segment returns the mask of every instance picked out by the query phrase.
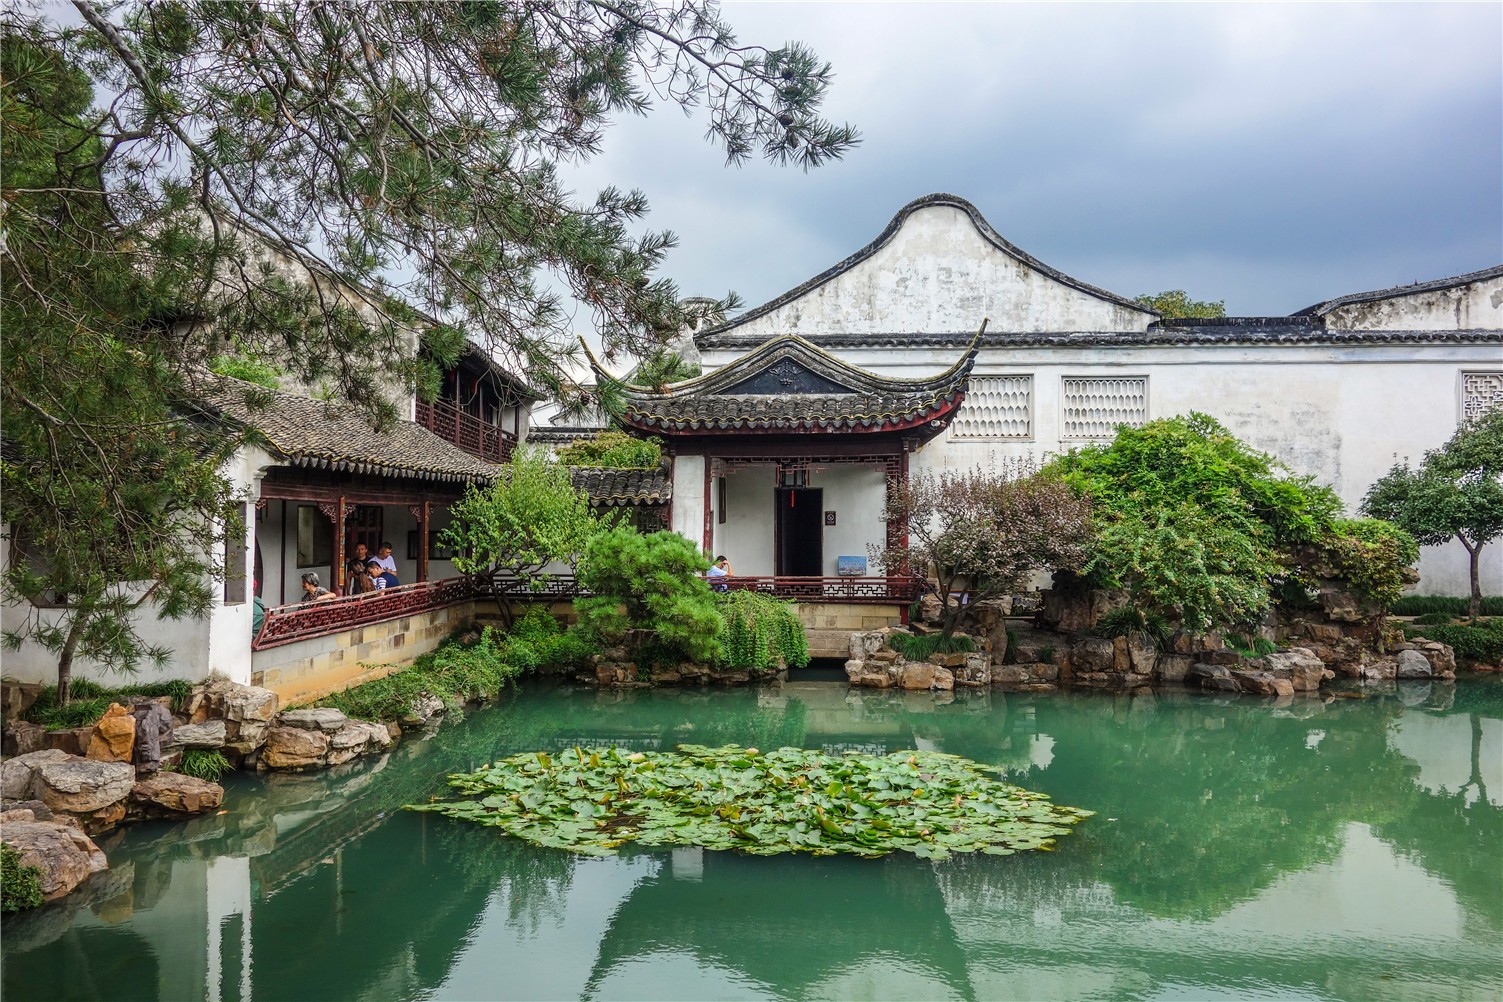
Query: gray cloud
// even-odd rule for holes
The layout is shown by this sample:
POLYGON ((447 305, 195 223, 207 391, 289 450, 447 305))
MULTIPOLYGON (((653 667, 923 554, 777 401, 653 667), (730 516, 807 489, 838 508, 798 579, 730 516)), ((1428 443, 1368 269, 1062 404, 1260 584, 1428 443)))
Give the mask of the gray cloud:
POLYGON ((1473 270, 1503 261, 1503 7, 1471 4, 1281 5, 733 4, 724 10, 744 42, 806 41, 834 64, 837 76, 827 113, 861 127, 866 141, 844 161, 808 174, 756 164, 727 170, 721 153, 703 142, 704 121, 665 107, 612 128, 605 154, 575 172, 581 192, 609 183, 644 189, 653 204, 648 226, 674 230, 682 242, 665 267, 689 295, 736 290, 753 305, 792 287, 870 241, 905 202, 932 191, 950 191, 972 201, 1004 236, 1058 269, 1125 295, 1181 286, 1200 298, 1224 298, 1231 313, 1278 315, 1335 295, 1473 270))

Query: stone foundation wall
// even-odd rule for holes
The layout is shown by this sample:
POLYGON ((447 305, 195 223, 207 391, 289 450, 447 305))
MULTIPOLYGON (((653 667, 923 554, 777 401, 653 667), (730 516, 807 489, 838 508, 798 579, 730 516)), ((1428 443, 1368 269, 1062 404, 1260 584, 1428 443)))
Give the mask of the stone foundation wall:
POLYGON ((251 684, 276 692, 283 705, 308 702, 390 673, 400 664, 436 648, 446 637, 474 621, 476 603, 466 603, 255 652, 251 684))

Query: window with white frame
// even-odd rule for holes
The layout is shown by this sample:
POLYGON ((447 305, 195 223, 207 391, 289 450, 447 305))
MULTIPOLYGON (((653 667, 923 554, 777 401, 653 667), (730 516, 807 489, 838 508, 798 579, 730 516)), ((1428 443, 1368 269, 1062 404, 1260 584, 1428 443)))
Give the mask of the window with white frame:
POLYGON ((1503 406, 1503 370, 1492 372, 1463 372, 1461 376, 1460 399, 1460 419, 1463 424, 1480 417, 1489 410, 1495 407, 1503 406))
POLYGON ((1033 380, 1031 375, 1009 375, 1005 376, 971 376, 965 400, 952 425, 952 437, 959 439, 1028 439, 1032 438, 1033 380))
POLYGON ((1146 376, 1126 377, 1064 377, 1062 388, 1062 439, 1108 439, 1114 435, 1114 429, 1121 424, 1138 427, 1148 420, 1148 381, 1146 376))

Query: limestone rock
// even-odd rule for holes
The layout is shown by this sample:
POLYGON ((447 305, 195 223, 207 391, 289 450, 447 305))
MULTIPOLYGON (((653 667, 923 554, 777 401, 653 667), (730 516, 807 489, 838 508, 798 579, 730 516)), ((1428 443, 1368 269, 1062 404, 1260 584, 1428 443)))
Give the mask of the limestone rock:
POLYGON ((1429 641, 1422 641, 1419 648, 1430 664, 1434 675, 1441 678, 1454 678, 1456 667, 1454 651, 1451 647, 1442 643, 1429 641))
POLYGON ((962 666, 966 663, 967 653, 963 652, 955 653, 935 653, 928 658, 929 663, 949 669, 962 666))
POLYGON ((892 650, 879 650, 870 653, 867 657, 867 660, 882 663, 890 663, 898 661, 901 656, 892 650))
POLYGON ((1433 669, 1430 661, 1420 650, 1402 650, 1397 654, 1396 677, 1402 679, 1427 679, 1432 677, 1433 669))
POLYGON ((931 688, 943 691, 952 691, 955 686, 955 678, 953 673, 948 667, 936 666, 932 674, 931 688))
POLYGON ((1158 650, 1154 642, 1135 633, 1124 638, 1128 659, 1128 670, 1136 674, 1150 674, 1154 671, 1158 657, 1158 650))
POLYGON ((1071 664, 1078 673, 1104 672, 1112 671, 1115 666, 1115 649, 1113 641, 1095 637, 1086 637, 1076 642, 1071 649, 1071 664))
POLYGON ((223 747, 227 740, 227 723, 222 719, 214 719, 201 724, 194 724, 176 728, 173 737, 173 744, 186 748, 217 749, 223 747))
POLYGON ((343 712, 332 708, 304 708, 284 711, 277 717, 277 722, 280 726, 319 731, 332 734, 338 731, 348 723, 348 718, 343 712))
POLYGON ((1317 691, 1324 679, 1334 677, 1334 672, 1330 671, 1311 649, 1303 647, 1296 647, 1266 655, 1249 663, 1248 667, 1269 671, 1276 677, 1288 677, 1295 691, 1317 691))
POLYGON ((288 770, 303 769, 321 764, 329 749, 330 737, 322 731, 288 726, 274 725, 268 729, 259 759, 259 763, 271 769, 288 770))
POLYGON ((1231 672, 1231 677, 1236 680, 1241 691, 1259 695, 1276 695, 1275 678, 1270 672, 1246 669, 1238 669, 1231 672))
POLYGON ((849 638, 849 651, 851 660, 865 660, 872 654, 882 649, 886 641, 887 632, 879 630, 874 631, 852 632, 849 638))
POLYGON ((1105 614, 1126 604, 1127 597, 1124 591, 1107 591, 1086 588, 1078 578, 1056 573, 1054 587, 1043 592, 1037 618, 1040 625, 1064 634, 1092 629, 1105 614))
POLYGON ((1210 683, 1231 682, 1231 670, 1225 666, 1212 664, 1203 661, 1193 663, 1185 675, 1185 683, 1192 685, 1198 685, 1205 688, 1225 688, 1220 685, 1214 685, 1210 683))
POLYGON ((155 772, 160 766, 163 746, 172 742, 173 722, 170 711, 163 703, 152 700, 147 700, 134 705, 132 712, 136 723, 136 745, 133 760, 142 771, 155 772))
POLYGON ((93 732, 93 726, 48 730, 45 735, 46 747, 52 750, 59 750, 70 756, 83 757, 87 751, 93 732))
POLYGON ((111 703, 103 716, 93 727, 86 754, 89 759, 106 762, 128 762, 132 760, 135 741, 136 722, 129 709, 117 703, 111 703))
POLYGON ((857 681, 857 684, 865 687, 882 688, 887 688, 891 685, 892 680, 889 674, 885 672, 862 674, 857 681))
POLYGON ((0 799, 9 800, 23 799, 32 796, 34 770, 46 763, 68 760, 73 757, 66 752, 54 748, 31 752, 0 762, 0 799))
POLYGON ((14 757, 45 749, 46 745, 46 730, 43 725, 27 721, 17 720, 7 725, 4 732, 3 751, 5 756, 14 757))
POLYGON ((1189 654, 1163 654, 1157 659, 1156 668, 1159 680, 1163 682, 1183 682, 1194 660, 1189 654))
POLYGON ((845 661, 844 669, 849 679, 854 682, 866 673, 866 661, 855 659, 845 661))
POLYGON ((34 771, 33 792, 53 811, 83 816, 106 809, 124 800, 129 794, 136 781, 136 770, 128 763, 95 761, 73 757, 41 763, 34 771))
POLYGON ((1274 681, 1274 694, 1279 697, 1292 697, 1295 691, 1291 679, 1276 678, 1274 681))
POLYGON ((160 772, 136 784, 131 790, 127 816, 143 818, 160 818, 181 819, 208 812, 222 806, 225 791, 217 784, 195 777, 173 772, 160 772))
MULTIPOLYGON (((22 820, 7 821, 0 831, 0 838, 18 852, 22 865, 36 866, 41 872, 41 890, 49 900, 59 898, 71 891, 92 874, 109 868, 104 854, 89 837, 75 827, 51 821, 22 820)), ((13 813, 29 816, 29 811, 13 813)))
POLYGON ((932 687, 936 666, 925 662, 909 662, 904 664, 900 677, 900 684, 903 689, 910 690, 926 690, 932 687))

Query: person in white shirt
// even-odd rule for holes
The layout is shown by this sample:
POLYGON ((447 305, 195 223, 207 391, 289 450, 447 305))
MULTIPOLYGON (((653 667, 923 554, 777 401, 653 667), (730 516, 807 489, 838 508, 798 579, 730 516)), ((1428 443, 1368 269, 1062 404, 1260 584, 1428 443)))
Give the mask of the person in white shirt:
POLYGON ((729 591, 728 584, 724 581, 715 579, 724 579, 732 574, 727 557, 719 554, 705 575, 710 581, 710 586, 717 591, 729 591))
POLYGON ((376 560, 386 572, 396 576, 397 569, 393 553, 393 548, 391 542, 383 541, 380 546, 376 557, 371 559, 376 560))

